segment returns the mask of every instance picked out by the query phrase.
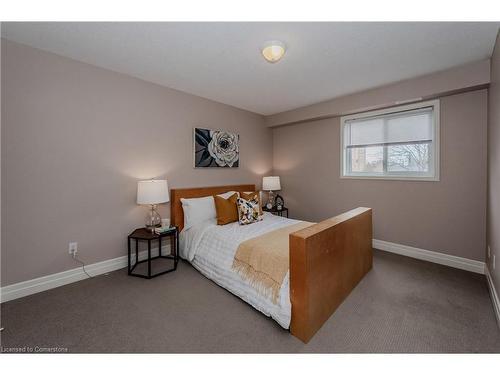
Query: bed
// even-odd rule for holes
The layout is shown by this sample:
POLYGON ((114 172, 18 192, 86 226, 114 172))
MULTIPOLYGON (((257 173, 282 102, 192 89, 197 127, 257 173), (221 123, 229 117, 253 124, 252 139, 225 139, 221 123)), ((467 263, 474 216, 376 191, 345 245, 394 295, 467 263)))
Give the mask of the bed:
POLYGON ((249 285, 231 266, 238 245, 244 241, 299 222, 299 221, 264 213, 264 220, 250 225, 240 225, 236 223, 217 225, 215 221, 206 221, 183 231, 184 219, 181 198, 198 198, 233 191, 244 192, 255 191, 255 185, 233 185, 211 187, 176 189, 171 189, 171 222, 180 229, 181 257, 189 261, 199 272, 242 299, 264 314, 274 319, 285 329, 289 328, 292 334, 306 343, 310 340, 363 277, 372 268, 372 213, 370 208, 361 207, 289 234, 289 270, 282 283, 277 300, 273 301, 265 297, 249 285))

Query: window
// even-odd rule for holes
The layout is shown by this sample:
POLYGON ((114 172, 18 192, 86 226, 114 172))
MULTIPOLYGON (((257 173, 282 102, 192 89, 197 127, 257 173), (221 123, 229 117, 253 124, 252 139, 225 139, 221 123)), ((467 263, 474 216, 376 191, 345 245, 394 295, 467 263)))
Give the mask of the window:
POLYGON ((435 181, 439 180, 439 100, 432 101, 346 116, 341 118, 341 178, 366 178, 426 180, 435 181))

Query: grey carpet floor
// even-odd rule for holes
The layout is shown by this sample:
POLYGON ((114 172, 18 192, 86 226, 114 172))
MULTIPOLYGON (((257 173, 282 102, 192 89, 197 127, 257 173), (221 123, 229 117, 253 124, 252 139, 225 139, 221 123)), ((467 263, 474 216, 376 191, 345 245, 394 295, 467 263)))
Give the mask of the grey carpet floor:
POLYGON ((315 352, 322 353, 345 352, 500 352, 500 331, 497 325, 484 276, 374 250, 374 267, 309 343, 304 345, 276 323, 204 277, 187 263, 181 262, 177 271, 151 280, 130 277, 122 270, 2 304, 1 309, 2 326, 6 328, 1 334, 1 344, 4 348, 29 346, 66 348, 71 352, 192 352, 196 353, 219 352, 315 352))

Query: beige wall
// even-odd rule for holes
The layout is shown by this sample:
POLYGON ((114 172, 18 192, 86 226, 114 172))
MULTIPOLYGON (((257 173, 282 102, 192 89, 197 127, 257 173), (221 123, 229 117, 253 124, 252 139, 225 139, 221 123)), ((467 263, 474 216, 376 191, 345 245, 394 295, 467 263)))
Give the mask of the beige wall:
POLYGON ((380 108, 393 106, 402 101, 415 101, 416 98, 429 99, 456 93, 465 89, 478 88, 485 88, 490 82, 490 60, 483 60, 443 71, 405 80, 380 87, 336 98, 322 102, 265 117, 265 122, 267 126, 273 127, 297 122, 337 116, 365 111, 375 108, 380 108))
POLYGON ((488 261, 488 266, 496 287, 497 292, 500 292, 500 33, 497 37, 495 48, 491 60, 491 84, 489 92, 488 131, 488 243, 490 246, 492 254, 496 255, 496 266, 493 270, 493 255, 488 261))
POLYGON ((284 197, 292 217, 316 221, 330 217, 357 206, 365 206, 374 208, 374 238, 476 260, 484 261, 486 218, 486 169, 487 90, 483 89, 441 98, 441 178, 439 182, 392 181, 340 179, 340 152, 339 117, 330 119, 280 127, 273 130, 274 150, 274 173, 281 176, 284 197))
MULTIPOLYGON (((260 183, 261 176, 270 172, 272 165, 272 131, 264 127, 261 116, 221 104, 11 42, 2 39, 2 106, 1 110, 2 122, 2 286, 78 267, 68 254, 68 241, 78 241, 80 258, 91 263, 126 255, 126 235, 133 229, 142 225, 146 210, 135 204, 137 179, 167 177, 170 187, 218 185, 234 183, 260 183), (192 130, 194 126, 222 128, 239 132, 241 140, 241 160, 239 169, 193 169, 192 130)), ((169 205, 164 205, 160 213, 168 217, 169 205)))

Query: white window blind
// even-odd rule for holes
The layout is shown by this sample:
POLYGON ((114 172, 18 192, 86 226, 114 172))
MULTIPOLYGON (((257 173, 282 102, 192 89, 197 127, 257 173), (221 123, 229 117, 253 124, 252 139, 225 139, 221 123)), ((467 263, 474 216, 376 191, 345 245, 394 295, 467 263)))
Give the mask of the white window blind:
POLYGON ((379 177, 437 179, 438 164, 438 120, 438 101, 417 104, 357 115, 343 117, 341 122, 342 130, 342 177, 379 177))
POLYGON ((366 119, 352 120, 345 121, 345 133, 346 138, 345 143, 347 147, 352 147, 382 145, 420 143, 431 142, 433 138, 432 129, 432 112, 433 108, 423 108, 423 109, 405 112, 396 113, 385 116, 384 115, 366 119))

